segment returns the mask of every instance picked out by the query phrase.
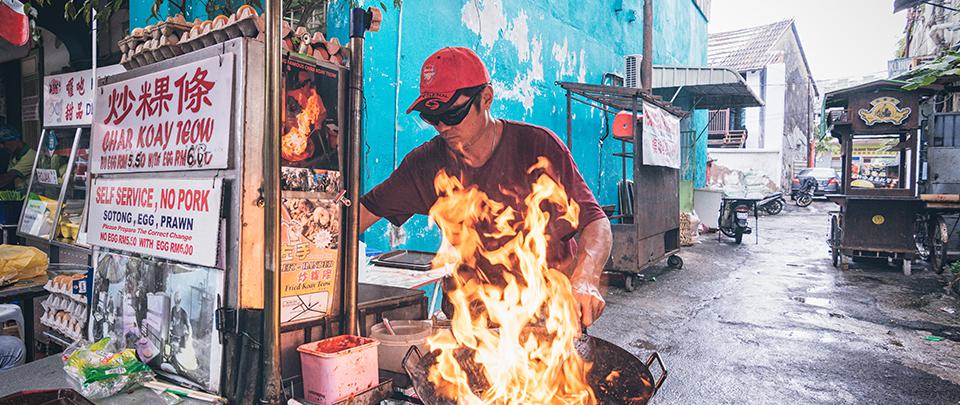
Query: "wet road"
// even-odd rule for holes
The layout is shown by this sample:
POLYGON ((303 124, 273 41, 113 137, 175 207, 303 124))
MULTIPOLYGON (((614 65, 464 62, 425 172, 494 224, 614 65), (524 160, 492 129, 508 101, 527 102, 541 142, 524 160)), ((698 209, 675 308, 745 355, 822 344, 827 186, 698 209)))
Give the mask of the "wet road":
POLYGON ((684 268, 677 271, 655 266, 633 293, 622 290, 622 282, 613 279, 606 295, 608 309, 589 333, 616 343, 645 359, 654 349, 664 357, 669 371, 668 379, 653 401, 657 404, 745 403, 830 403, 960 404, 960 299, 946 294, 942 278, 915 262, 913 276, 904 276, 898 267, 851 264, 851 269, 843 274, 831 266, 826 240, 829 230, 828 212, 836 205, 819 201, 807 208, 788 207, 781 215, 760 217, 760 244, 755 244, 753 235, 744 236, 744 244, 736 247, 728 237, 718 243, 716 234, 701 236, 701 243, 683 250, 684 268), (927 340, 930 334, 947 338, 938 342, 927 340))

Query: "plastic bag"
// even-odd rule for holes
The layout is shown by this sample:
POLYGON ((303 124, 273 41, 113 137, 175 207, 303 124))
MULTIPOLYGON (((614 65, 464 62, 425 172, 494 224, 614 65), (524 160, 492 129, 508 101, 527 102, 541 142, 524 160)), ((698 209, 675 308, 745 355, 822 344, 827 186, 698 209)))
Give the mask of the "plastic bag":
POLYGON ((10 284, 19 280, 33 278, 45 274, 49 263, 49 259, 46 253, 34 247, 2 244, 0 247, 0 285, 10 284))
POLYGON ((104 338, 94 343, 79 341, 73 345, 64 352, 64 370, 74 386, 82 395, 91 399, 100 399, 116 394, 128 386, 154 379, 154 374, 148 366, 137 359, 136 352, 132 349, 125 349, 118 351, 114 351, 109 338, 104 338))

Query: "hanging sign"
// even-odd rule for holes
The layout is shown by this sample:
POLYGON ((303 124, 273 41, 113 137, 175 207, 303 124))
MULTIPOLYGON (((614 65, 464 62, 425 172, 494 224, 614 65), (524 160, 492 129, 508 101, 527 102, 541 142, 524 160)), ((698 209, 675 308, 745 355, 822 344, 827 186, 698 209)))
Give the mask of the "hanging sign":
POLYGON ((98 178, 93 181, 88 220, 88 243, 97 246, 144 254, 151 256, 211 267, 216 266, 223 179, 106 179, 98 178))
POLYGON ((680 169, 680 137, 679 118, 650 103, 643 102, 642 160, 643 165, 663 166, 680 169))
POLYGON ((227 167, 233 80, 233 53, 219 56, 104 86, 96 92, 91 144, 91 172, 95 174, 220 169, 227 167))
MULTIPOLYGON (((44 77, 43 114, 43 127, 74 126, 80 126, 91 125, 93 117, 94 88, 95 82, 92 77, 93 69, 76 72, 49 76, 44 77)), ((111 65, 97 69, 97 76, 102 78, 125 71, 122 65, 111 65)))
POLYGON ((901 101, 893 97, 879 97, 874 99, 870 102, 871 108, 867 109, 859 109, 858 114, 865 124, 869 126, 879 123, 887 123, 899 126, 910 116, 912 109, 908 107, 902 108, 898 107, 901 101))

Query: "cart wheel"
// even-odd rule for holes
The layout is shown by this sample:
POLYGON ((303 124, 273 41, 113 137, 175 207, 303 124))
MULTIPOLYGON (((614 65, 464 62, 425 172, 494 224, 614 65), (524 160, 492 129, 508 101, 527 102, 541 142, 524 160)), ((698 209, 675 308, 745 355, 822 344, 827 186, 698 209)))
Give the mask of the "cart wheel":
POLYGON ((682 258, 677 255, 672 255, 668 257, 667 263, 669 267, 676 269, 682 269, 684 263, 682 258))
POLYGON ((937 274, 941 274, 945 270, 949 232, 946 224, 942 217, 937 216, 936 221, 931 231, 932 233, 930 240, 931 246, 929 257, 930 264, 932 268, 937 274))
POLYGON ((627 292, 633 292, 635 289, 635 284, 636 280, 635 279, 636 277, 632 274, 625 274, 624 277, 624 287, 627 292))

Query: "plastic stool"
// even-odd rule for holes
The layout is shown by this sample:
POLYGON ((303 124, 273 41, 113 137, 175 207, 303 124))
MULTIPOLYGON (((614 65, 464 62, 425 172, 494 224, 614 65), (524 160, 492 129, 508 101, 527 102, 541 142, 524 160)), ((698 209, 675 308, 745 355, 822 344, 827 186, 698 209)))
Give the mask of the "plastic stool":
POLYGON ((24 343, 24 321, 21 309, 18 305, 8 304, 0 304, 0 327, 10 321, 14 321, 17 325, 19 332, 20 343, 24 356, 22 356, 20 361, 17 365, 23 364, 23 362, 26 356, 26 349, 24 343))

